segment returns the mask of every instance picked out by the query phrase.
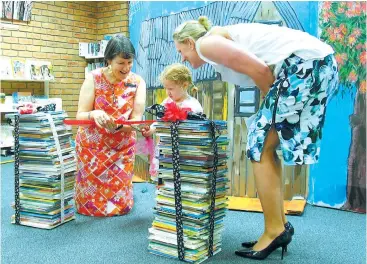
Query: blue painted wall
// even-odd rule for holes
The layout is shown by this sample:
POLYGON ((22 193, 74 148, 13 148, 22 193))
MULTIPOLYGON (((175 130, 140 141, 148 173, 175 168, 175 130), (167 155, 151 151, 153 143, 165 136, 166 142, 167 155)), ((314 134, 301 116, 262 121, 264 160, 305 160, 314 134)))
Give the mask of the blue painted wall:
MULTIPOLYGON (((310 166, 309 181, 309 186, 308 203, 330 207, 339 208, 346 202, 347 178, 347 164, 351 139, 351 128, 349 122, 349 117, 353 112, 355 94, 346 94, 338 93, 332 100, 327 108, 326 116, 323 133, 319 163, 310 166)), ((318 2, 290 2, 306 32, 318 37, 318 2)))
MULTIPOLYGON (((338 93, 331 101, 327 108, 326 116, 323 133, 319 163, 314 165, 310 166, 309 190, 308 202, 322 206, 340 208, 346 202, 347 179, 347 166, 350 144, 351 146, 351 127, 349 121, 349 117, 353 112, 355 93, 351 94, 346 94, 338 93)), ((344 88, 340 86, 340 90, 344 88)))
POLYGON ((317 24, 318 18, 318 2, 312 1, 300 1, 302 2, 289 1, 290 5, 292 6, 296 13, 298 17, 298 19, 302 25, 305 31, 309 33, 314 36, 317 36, 318 28, 318 22, 317 24))
MULTIPOLYGON (((325 122, 323 130, 323 137, 321 145, 321 150, 319 163, 310 166, 309 181, 309 187, 308 202, 316 205, 339 208, 346 202, 347 180, 347 165, 349 153, 349 149, 351 144, 351 129, 349 121, 349 116, 353 113, 353 109, 355 97, 355 93, 343 95, 339 92, 328 105, 327 109, 325 122)), ((290 2, 306 32, 318 37, 318 2, 290 2)), ((340 86, 340 90, 344 88, 340 86)))

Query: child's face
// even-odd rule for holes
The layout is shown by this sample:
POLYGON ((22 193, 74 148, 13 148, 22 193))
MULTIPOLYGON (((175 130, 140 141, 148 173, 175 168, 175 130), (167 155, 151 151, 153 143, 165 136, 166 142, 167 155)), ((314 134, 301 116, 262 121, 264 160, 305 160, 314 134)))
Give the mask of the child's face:
POLYGON ((184 88, 185 84, 179 84, 169 80, 164 80, 163 83, 163 85, 166 91, 167 96, 169 96, 173 101, 178 102, 185 98, 187 93, 185 89, 184 88))

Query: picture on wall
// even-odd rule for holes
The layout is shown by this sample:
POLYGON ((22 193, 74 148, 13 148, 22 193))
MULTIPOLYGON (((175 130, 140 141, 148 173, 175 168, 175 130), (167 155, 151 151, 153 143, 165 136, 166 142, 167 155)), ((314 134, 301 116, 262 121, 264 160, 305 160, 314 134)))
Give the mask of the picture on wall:
POLYGON ((26 63, 27 75, 30 74, 27 77, 33 80, 54 80, 53 69, 51 62, 47 61, 37 61, 27 60, 26 63))
POLYGON ((20 20, 26 21, 30 21, 31 20, 31 16, 32 12, 33 1, 21 1, 19 2, 23 2, 23 13, 22 11, 23 18, 20 17, 20 20))
POLYGON ((17 1, 13 2, 13 19, 16 20, 22 20, 21 18, 23 17, 24 13, 24 6, 21 1, 17 1))
POLYGON ((2 1, 2 7, 1 18, 25 21, 30 21, 31 19, 31 14, 33 3, 33 1, 2 1))
POLYGON ((13 77, 12 71, 11 60, 8 58, 0 58, 0 78, 3 79, 12 79, 13 77))
POLYGON ((19 59, 13 59, 12 62, 13 73, 13 77, 16 79, 24 79, 25 77, 25 60, 19 59))
MULTIPOLYGON (((321 7, 320 19, 321 39, 333 47, 339 70, 339 79, 341 86, 340 93, 348 94, 354 97, 354 102, 353 113, 348 117, 351 134, 348 159, 347 158, 346 191, 346 200, 343 205, 342 209, 354 211, 361 213, 366 213, 366 140, 365 136, 366 132, 366 106, 367 104, 366 95, 366 21, 367 7, 365 2, 361 1, 343 1, 333 2, 324 1, 321 7)), ((348 96, 341 97, 346 101, 348 96)))
POLYGON ((12 19, 13 11, 13 2, 11 1, 2 1, 2 7, 1 18, 10 19, 12 19))

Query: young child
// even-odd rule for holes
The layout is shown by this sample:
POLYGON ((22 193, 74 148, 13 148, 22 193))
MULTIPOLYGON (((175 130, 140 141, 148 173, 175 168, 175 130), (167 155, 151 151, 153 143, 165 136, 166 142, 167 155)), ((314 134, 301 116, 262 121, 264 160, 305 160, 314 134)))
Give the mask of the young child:
MULTIPOLYGON (((198 100, 188 94, 188 89, 197 90, 192 81, 192 76, 190 71, 187 67, 179 63, 168 65, 160 75, 160 82, 162 83, 168 97, 160 104, 164 106, 169 103, 174 102, 181 108, 189 108, 192 112, 197 113, 203 113, 203 109, 201 105, 198 100)), ((142 128, 142 134, 144 137, 148 137, 155 133, 155 128, 153 123, 153 125, 142 128)))
MULTIPOLYGON (((191 112, 198 113, 203 113, 203 109, 201 105, 198 100, 192 97, 187 93, 188 89, 197 90, 192 81, 192 76, 190 70, 185 66, 181 64, 177 63, 166 67, 159 77, 161 83, 162 83, 168 97, 160 104, 164 106, 169 103, 175 102, 179 107, 184 108, 189 108, 191 112)), ((159 149, 158 146, 155 150, 155 156, 150 165, 153 173, 151 173, 152 179, 158 183, 158 189, 162 182, 158 176, 157 172, 155 168, 159 168, 159 161, 157 157, 159 154, 159 149)), ((142 135, 145 137, 150 137, 156 132, 155 123, 150 126, 146 126, 141 129, 142 135)), ((160 141, 157 137, 156 142, 160 141)))

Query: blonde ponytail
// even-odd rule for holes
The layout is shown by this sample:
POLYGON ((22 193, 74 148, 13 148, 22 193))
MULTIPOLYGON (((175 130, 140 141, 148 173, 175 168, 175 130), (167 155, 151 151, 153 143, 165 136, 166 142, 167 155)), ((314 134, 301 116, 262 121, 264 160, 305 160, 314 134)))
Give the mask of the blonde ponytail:
POLYGON ((199 91, 198 87, 197 87, 192 83, 190 87, 189 87, 191 95, 192 94, 193 94, 196 93, 194 94, 198 93, 198 89, 199 91))
POLYGON ((209 21, 208 17, 204 16, 200 16, 198 19, 198 23, 202 25, 206 30, 207 31, 209 31, 210 30, 212 26, 210 20, 209 21))
POLYGON ((200 16, 198 20, 190 20, 183 23, 176 28, 173 34, 173 38, 174 40, 179 42, 180 43, 184 43, 187 39, 191 39, 195 41, 206 34, 210 29, 211 27, 211 23, 209 19, 205 16, 200 16))

